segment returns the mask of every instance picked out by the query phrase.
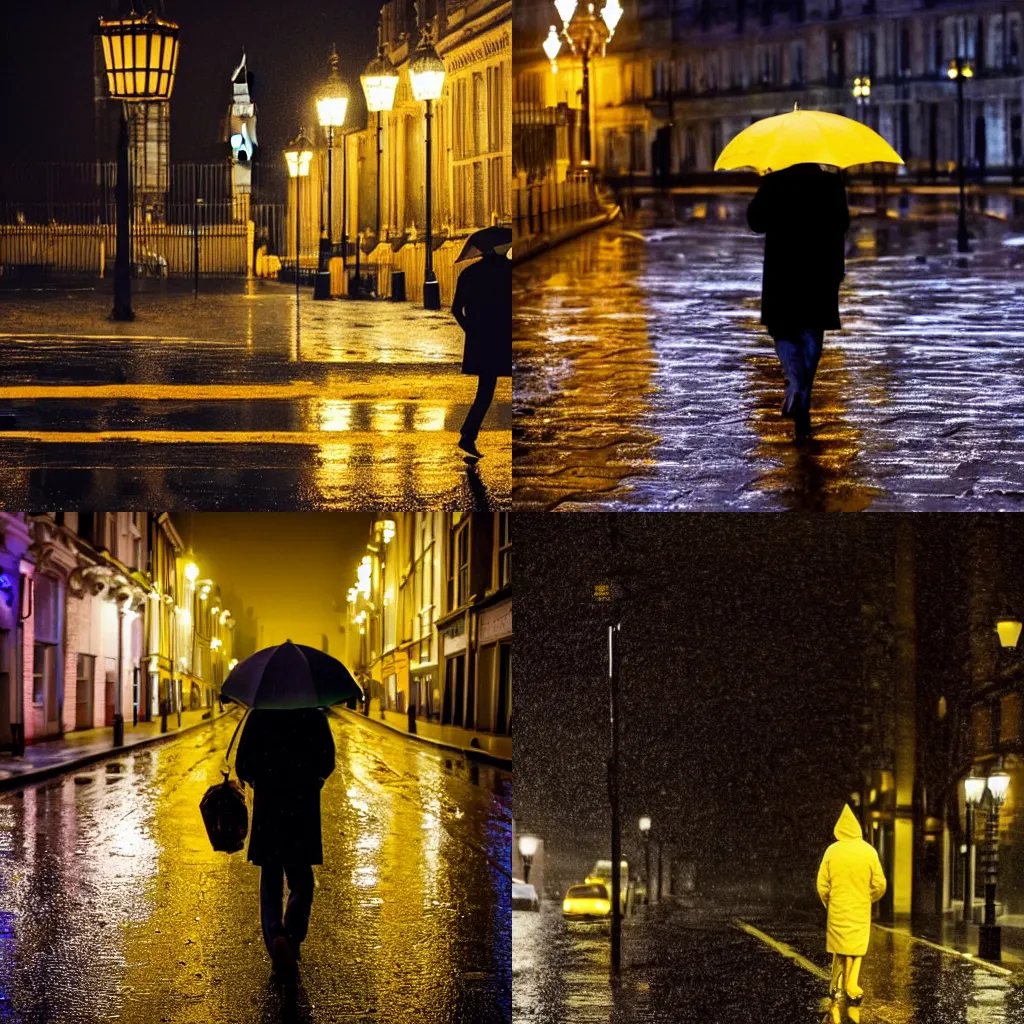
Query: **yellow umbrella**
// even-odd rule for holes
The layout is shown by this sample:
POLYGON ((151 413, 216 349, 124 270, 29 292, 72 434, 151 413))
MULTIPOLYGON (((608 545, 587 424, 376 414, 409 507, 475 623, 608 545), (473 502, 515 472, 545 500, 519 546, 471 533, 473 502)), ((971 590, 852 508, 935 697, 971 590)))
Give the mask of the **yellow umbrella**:
POLYGON ((860 122, 824 111, 794 109, 788 113, 759 120, 742 131, 729 142, 716 161, 715 170, 752 169, 762 174, 803 163, 815 163, 844 168, 856 165, 873 163, 904 164, 902 158, 879 134, 860 122))

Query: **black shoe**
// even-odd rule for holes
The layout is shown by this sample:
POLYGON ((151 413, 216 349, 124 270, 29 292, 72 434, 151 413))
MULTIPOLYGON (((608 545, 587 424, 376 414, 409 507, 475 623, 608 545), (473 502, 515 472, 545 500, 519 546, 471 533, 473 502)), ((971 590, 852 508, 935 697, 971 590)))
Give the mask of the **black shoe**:
POLYGON ((278 935, 274 940, 271 955, 275 970, 284 973, 293 972, 296 967, 296 956, 287 938, 283 935, 278 935))
POLYGON ((481 452, 477 448, 475 444, 475 439, 469 439, 461 436, 458 447, 474 459, 479 459, 483 457, 481 452))
POLYGON ((794 423, 794 438, 795 442, 800 443, 811 440, 812 436, 811 420, 809 409, 805 407, 801 403, 795 406, 793 413, 794 423))

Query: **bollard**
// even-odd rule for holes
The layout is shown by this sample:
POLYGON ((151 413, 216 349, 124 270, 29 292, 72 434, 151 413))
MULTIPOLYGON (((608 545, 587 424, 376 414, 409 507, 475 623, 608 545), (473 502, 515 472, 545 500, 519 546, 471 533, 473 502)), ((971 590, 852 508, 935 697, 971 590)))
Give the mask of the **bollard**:
POLYGON ((412 702, 408 708, 408 732, 411 734, 416 734, 416 705, 412 702))

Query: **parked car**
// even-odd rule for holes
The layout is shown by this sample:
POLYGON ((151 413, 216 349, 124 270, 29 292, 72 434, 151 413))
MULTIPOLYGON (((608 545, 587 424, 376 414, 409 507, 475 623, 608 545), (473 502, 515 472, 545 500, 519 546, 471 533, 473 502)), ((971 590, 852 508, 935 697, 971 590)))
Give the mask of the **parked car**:
POLYGON ((539 911, 540 907, 539 899, 534 886, 517 879, 513 878, 512 885, 512 910, 539 911))
POLYGON ((611 913, 611 899, 607 888, 602 882, 570 886, 563 901, 562 910, 564 919, 575 921, 602 921, 608 919, 611 913))

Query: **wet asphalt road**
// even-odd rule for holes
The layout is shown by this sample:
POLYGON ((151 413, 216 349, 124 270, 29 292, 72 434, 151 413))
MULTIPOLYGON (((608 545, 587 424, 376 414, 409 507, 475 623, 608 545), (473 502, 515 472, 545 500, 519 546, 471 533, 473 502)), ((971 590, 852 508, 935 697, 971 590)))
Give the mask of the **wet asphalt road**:
MULTIPOLYGON (((824 974, 829 965, 822 928, 772 918, 762 907, 750 906, 728 910, 700 903, 694 908, 665 907, 625 920, 623 939, 623 970, 618 985, 608 983, 608 938, 589 928, 566 928, 556 904, 546 904, 542 913, 513 913, 513 1019, 534 1024, 792 1024, 820 1024, 827 981, 731 923, 737 914, 810 961, 811 967, 824 974)), ((876 930, 861 975, 865 998, 861 1021, 879 1024, 998 1024, 1024 1022, 1024 990, 1018 982, 897 935, 876 930)))
POLYGON ((817 442, 802 451, 793 447, 791 422, 779 416, 784 387, 770 340, 758 322, 763 241, 733 219, 632 232, 619 225, 588 235, 517 267, 514 273, 514 499, 517 508, 558 510, 857 511, 1020 511, 1024 504, 1024 240, 1000 223, 979 222, 974 254, 959 260, 951 233, 898 222, 856 221, 848 234, 847 276, 840 298, 844 330, 827 335, 813 400, 817 442))
POLYGON ((511 784, 509 776, 346 718, 332 718, 338 765, 322 792, 325 865, 315 869, 317 885, 298 987, 286 989, 272 979, 258 924, 258 871, 240 854, 213 853, 197 809, 203 792, 214 782, 235 723, 230 717, 188 735, 0 798, 0 1021, 30 1024, 86 1024, 111 1020, 157 1024, 384 1022, 508 1022, 510 1011, 510 840, 511 784))
POLYGON ((261 509, 452 508, 508 507, 510 486, 511 381, 502 379, 478 443, 486 457, 473 467, 456 447, 459 429, 474 395, 476 379, 459 373, 463 338, 449 311, 430 313, 408 302, 313 302, 304 289, 296 325, 294 291, 276 284, 256 282, 235 289, 203 292, 197 301, 180 289, 136 295, 134 323, 110 322, 108 290, 0 294, 0 410, 14 411, 16 421, 0 432, 0 461, 5 467, 0 507, 26 507, 52 496, 88 507, 148 507, 261 509))

